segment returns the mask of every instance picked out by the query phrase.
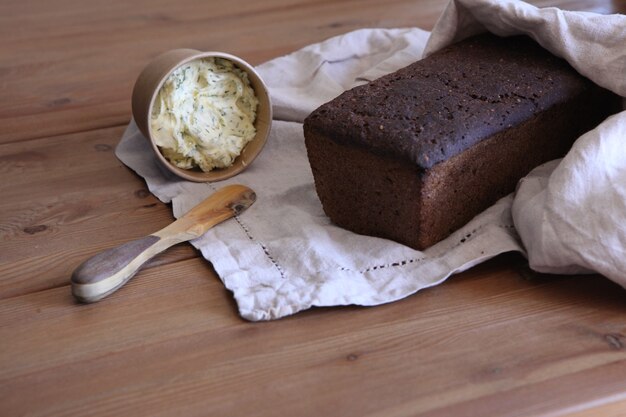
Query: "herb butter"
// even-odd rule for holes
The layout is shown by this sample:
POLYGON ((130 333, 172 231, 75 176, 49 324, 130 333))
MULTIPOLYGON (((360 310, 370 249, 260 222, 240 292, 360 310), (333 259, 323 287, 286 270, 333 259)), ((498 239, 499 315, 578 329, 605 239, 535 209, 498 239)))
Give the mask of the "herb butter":
POLYGON ((203 58, 184 64, 171 73, 162 86, 154 102, 150 120, 152 135, 156 144, 167 159, 179 168, 188 169, 198 167, 205 172, 217 168, 224 168, 231 165, 247 143, 252 140, 256 133, 254 125, 258 101, 250 84, 247 73, 236 67, 231 61, 220 58, 203 58))

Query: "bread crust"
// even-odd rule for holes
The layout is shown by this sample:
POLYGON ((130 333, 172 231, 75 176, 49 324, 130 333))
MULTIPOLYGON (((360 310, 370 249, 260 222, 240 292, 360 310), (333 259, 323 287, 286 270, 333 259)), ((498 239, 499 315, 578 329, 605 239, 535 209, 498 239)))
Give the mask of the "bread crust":
POLYGON ((315 181, 316 190, 326 213, 335 224, 358 233, 391 239, 421 251, 443 239, 501 198, 513 191, 518 181, 536 166, 564 155, 579 136, 619 109, 619 98, 580 75, 564 61, 550 54, 526 37, 500 38, 493 35, 481 35, 449 47, 394 73, 349 91, 314 111, 304 122, 305 142, 315 181))

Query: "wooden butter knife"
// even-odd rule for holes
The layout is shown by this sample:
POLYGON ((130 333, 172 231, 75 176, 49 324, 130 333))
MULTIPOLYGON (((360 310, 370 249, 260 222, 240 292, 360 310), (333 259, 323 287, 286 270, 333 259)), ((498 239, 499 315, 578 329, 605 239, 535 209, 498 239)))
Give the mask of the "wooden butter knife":
POLYGON ((71 279, 72 294, 80 301, 88 303, 98 301, 117 290, 136 274, 143 264, 154 256, 172 246, 198 237, 214 226, 240 213, 254 203, 257 195, 249 188, 242 185, 229 185, 218 190, 179 219, 157 232, 144 237, 104 251, 90 258, 80 265, 73 273, 71 279))

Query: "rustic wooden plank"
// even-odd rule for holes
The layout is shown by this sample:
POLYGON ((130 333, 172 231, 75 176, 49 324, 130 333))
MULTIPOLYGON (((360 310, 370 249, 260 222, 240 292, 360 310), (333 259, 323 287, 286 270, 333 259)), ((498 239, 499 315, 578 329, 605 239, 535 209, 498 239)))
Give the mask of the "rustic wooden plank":
MULTIPOLYGON (((113 151, 124 130, 124 126, 71 135, 0 145, 0 193, 3 197, 0 202, 0 299, 33 291, 67 284, 72 271, 86 258, 102 250, 156 231, 173 221, 170 207, 162 203, 149 193, 144 182, 117 159, 113 151)), ((176 247, 154 259, 147 267, 197 256, 196 252, 188 243, 176 247)))
MULTIPOLYGON (((626 410, 626 400, 623 399, 612 402, 578 410, 572 411, 571 413, 567 412, 567 417, 596 417, 600 416, 605 417, 622 417, 624 414, 624 410, 626 410)), ((565 415, 565 413, 561 413, 560 415, 565 415)))
MULTIPOLYGON (((189 0, 174 2, 141 0, 130 3, 115 1, 86 3, 79 0, 35 0, 27 2, 10 0, 0 3, 0 76, 2 80, 2 94, 0 98, 0 143, 87 130, 126 123, 130 116, 130 94, 135 78, 146 63, 160 52, 177 47, 190 47, 202 50, 220 50, 236 54, 255 64, 295 50, 305 45, 362 27, 397 27, 416 26, 430 30, 446 3, 442 0, 430 0, 417 3, 412 0, 397 0, 382 2, 375 0, 267 0, 263 2, 236 2, 224 0, 208 2, 189 0)), ((626 0, 535 0, 538 6, 555 5, 565 9, 588 10, 604 13, 626 10, 626 0)))
MULTIPOLYGON (((190 47, 205 50, 221 50, 239 55, 255 64, 298 48, 309 43, 355 28, 372 25, 372 11, 381 7, 373 0, 366 2, 351 1, 321 2, 314 0, 270 0, 264 3, 223 1, 198 3, 194 1, 173 2, 134 2, 130 4, 93 3, 86 7, 79 0, 63 1, 63 6, 41 0, 27 6, 15 0, 0 8, 1 46, 4 52, 0 58, 0 64, 11 78, 0 102, 0 122, 7 127, 0 132, 0 142, 64 133, 126 122, 130 114, 130 93, 136 76, 149 59, 168 49, 179 47, 190 47), (32 16, 24 10, 41 10, 32 16), (317 18, 311 20, 311 10, 315 10, 317 18), (62 29, 56 26, 63 21, 62 29), (31 30, 17 30, 24 27, 31 30)), ((404 26, 408 23, 392 20, 388 24, 404 26)), ((438 11, 442 2, 430 2, 438 11)), ((389 4, 405 4, 401 1, 389 4)))
POLYGON ((566 407, 584 408, 587 403, 602 405, 602 399, 621 394, 626 363, 623 292, 615 284, 596 276, 549 279, 543 277, 526 279, 523 260, 507 255, 455 277, 445 284, 392 304, 371 308, 316 309, 277 322, 249 323, 238 318, 230 296, 203 260, 196 258, 149 270, 100 304, 75 305, 66 286, 3 300, 0 306, 0 415, 170 415, 177 410, 184 415, 284 415, 434 416, 495 415, 501 416, 546 415, 566 407))

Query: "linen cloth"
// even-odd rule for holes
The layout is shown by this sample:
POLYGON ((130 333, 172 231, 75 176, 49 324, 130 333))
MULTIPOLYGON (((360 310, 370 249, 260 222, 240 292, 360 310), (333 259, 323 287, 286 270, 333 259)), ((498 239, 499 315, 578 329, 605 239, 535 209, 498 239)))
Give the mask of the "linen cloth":
POLYGON ((338 36, 260 65, 257 69, 268 85, 273 102, 274 118, 271 135, 263 152, 247 170, 231 179, 209 185, 183 181, 161 167, 132 120, 115 151, 118 157, 145 179, 150 191, 164 202, 172 202, 174 217, 179 217, 224 184, 242 183, 257 191, 258 201, 242 214, 218 226, 192 242, 213 265, 224 285, 233 293, 241 316, 251 321, 280 318, 314 306, 359 305, 367 306, 392 302, 444 281, 450 276, 506 251, 518 251, 528 256, 531 267, 546 272, 573 273, 596 271, 626 287, 626 111, 613 117, 581 138, 563 161, 553 161, 533 171, 519 186, 517 193, 505 197, 448 238, 422 252, 388 240, 355 234, 330 224, 316 195, 304 145, 302 121, 312 110, 350 88, 396 70, 448 44, 486 30, 505 36, 526 33, 552 52, 568 60, 579 72, 621 95, 626 95, 626 17, 542 9, 517 1, 451 0, 431 34, 419 29, 364 29, 338 36))

